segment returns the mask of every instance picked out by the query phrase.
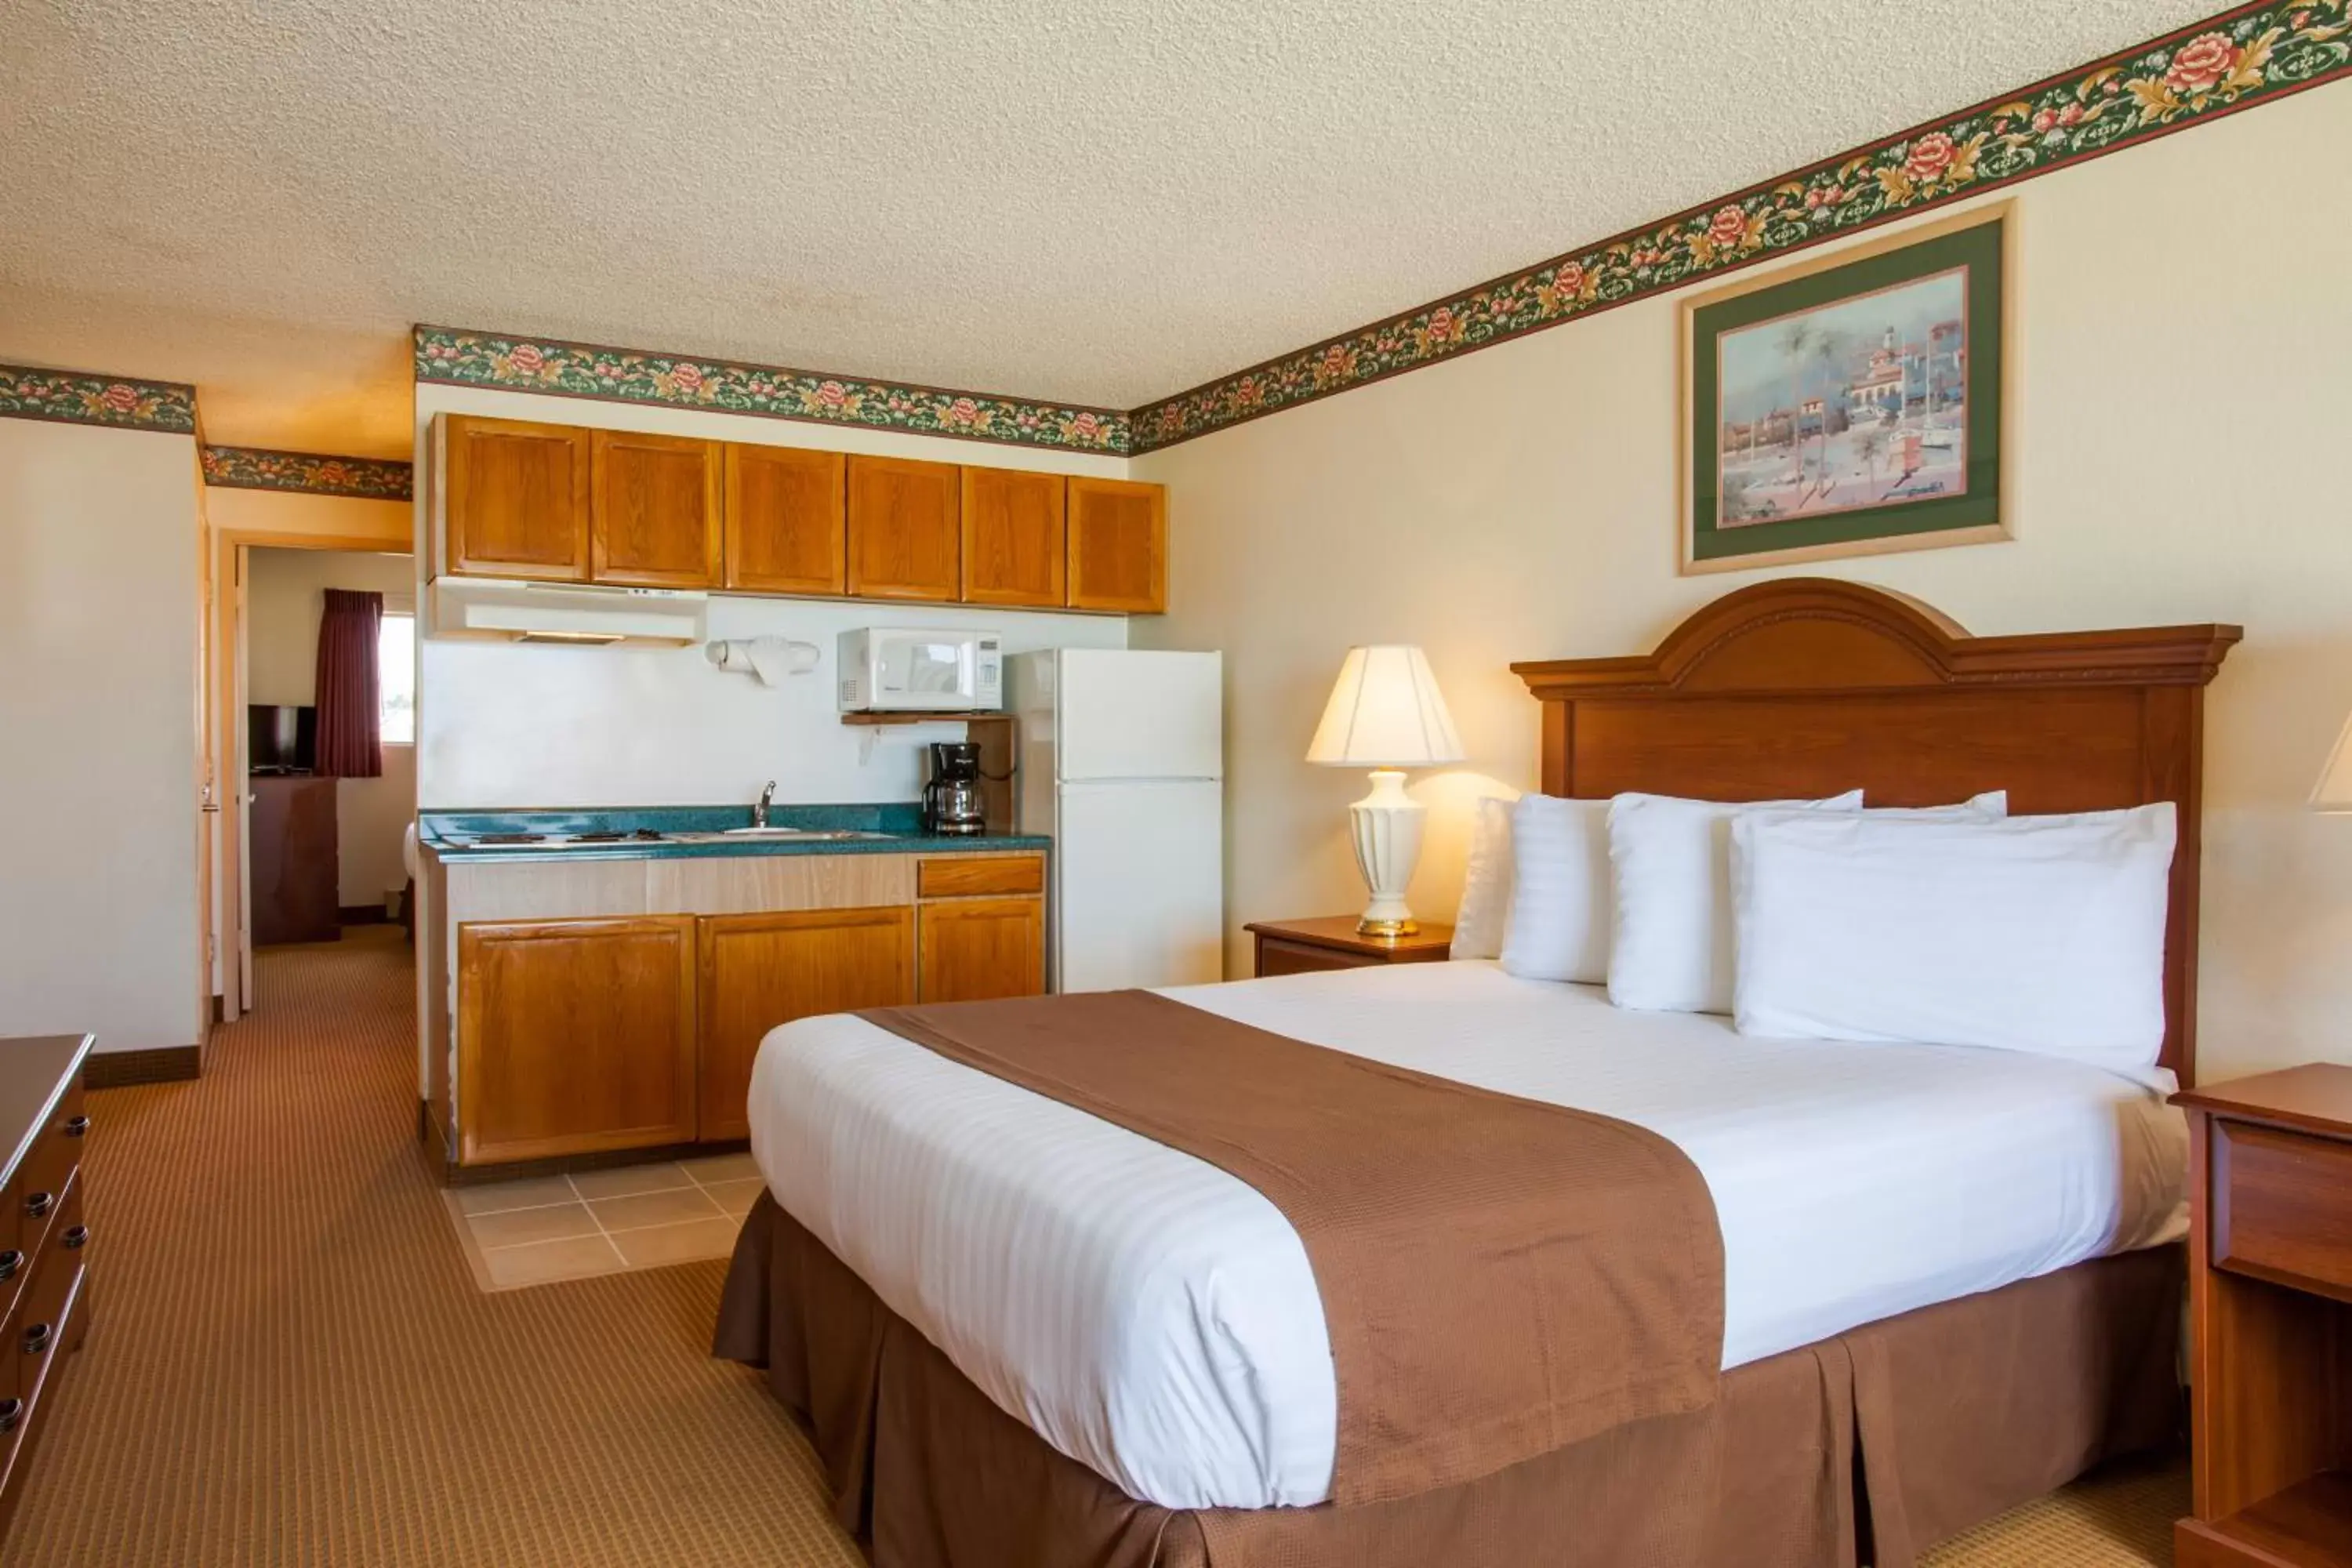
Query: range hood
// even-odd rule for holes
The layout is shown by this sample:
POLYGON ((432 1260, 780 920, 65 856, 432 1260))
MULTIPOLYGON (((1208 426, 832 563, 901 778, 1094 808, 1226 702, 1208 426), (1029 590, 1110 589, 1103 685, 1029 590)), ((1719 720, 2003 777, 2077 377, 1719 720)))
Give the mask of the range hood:
POLYGON ((704 640, 708 595, 704 592, 601 584, 571 584, 444 575, 430 584, 431 636, 576 645, 688 645, 704 640))

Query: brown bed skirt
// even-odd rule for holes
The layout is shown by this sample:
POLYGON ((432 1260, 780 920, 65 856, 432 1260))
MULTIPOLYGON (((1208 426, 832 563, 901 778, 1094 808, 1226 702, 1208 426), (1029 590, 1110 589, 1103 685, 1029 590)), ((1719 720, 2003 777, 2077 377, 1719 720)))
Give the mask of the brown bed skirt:
POLYGON ((765 1193, 743 1226, 722 1298, 714 1353, 765 1370, 771 1388, 807 1426, 834 1493, 836 1515, 881 1568, 1475 1568, 1541 1563, 1572 1568, 1908 1568, 1919 1549, 2063 1484, 2103 1458, 2165 1445, 2178 1431, 2177 1351, 2184 1260, 2177 1245, 2118 1256, 1870 1325, 1726 1373, 1717 1402, 1703 1410, 1630 1424, 1479 1479, 1402 1499, 1344 1508, 1174 1510, 1133 1500, 1000 1409, 765 1193))

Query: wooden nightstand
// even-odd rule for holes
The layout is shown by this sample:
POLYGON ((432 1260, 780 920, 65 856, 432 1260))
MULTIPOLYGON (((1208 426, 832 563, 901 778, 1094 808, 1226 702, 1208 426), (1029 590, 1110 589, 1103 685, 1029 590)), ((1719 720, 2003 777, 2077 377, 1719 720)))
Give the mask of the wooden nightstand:
POLYGON ((2313 1065, 2182 1092, 2174 1099, 2189 1112, 2192 1215, 2189 1276, 2192 1320, 2193 1513, 2175 1527, 2179 1568, 2210 1568, 2352 1563, 2352 1067, 2313 1065))
POLYGON ((1454 929, 1448 924, 1423 923, 1416 934, 1391 940, 1357 934, 1357 917, 1351 915, 1249 923, 1245 928, 1255 937, 1255 973, 1258 977, 1395 963, 1439 962, 1446 960, 1454 929))

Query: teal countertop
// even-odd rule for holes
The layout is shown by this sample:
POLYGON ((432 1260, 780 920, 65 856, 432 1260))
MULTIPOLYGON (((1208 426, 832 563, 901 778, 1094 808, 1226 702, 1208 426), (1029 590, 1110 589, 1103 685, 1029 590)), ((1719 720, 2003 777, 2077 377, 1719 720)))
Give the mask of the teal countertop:
POLYGON ((873 834, 875 837, 682 842, 669 837, 621 837, 610 842, 565 846, 555 841, 584 835, 707 834, 751 826, 750 806, 701 806, 481 811, 425 811, 419 817, 419 845, 446 859, 520 861, 715 858, 757 856, 935 853, 1048 849, 1051 838, 1034 835, 938 836, 922 831, 920 807, 908 802, 879 805, 775 805, 769 811, 770 826, 873 834), (542 835, 542 842, 489 847, 475 842, 487 835, 542 835))

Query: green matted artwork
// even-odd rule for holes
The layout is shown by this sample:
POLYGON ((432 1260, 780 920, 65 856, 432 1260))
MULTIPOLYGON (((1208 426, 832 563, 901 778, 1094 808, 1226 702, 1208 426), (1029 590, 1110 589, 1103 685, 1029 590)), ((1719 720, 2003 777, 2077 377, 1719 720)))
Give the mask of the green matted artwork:
POLYGON ((1682 571, 1693 573, 2009 539, 2011 314, 2016 216, 2007 203, 1691 299, 1682 308, 1682 571))

